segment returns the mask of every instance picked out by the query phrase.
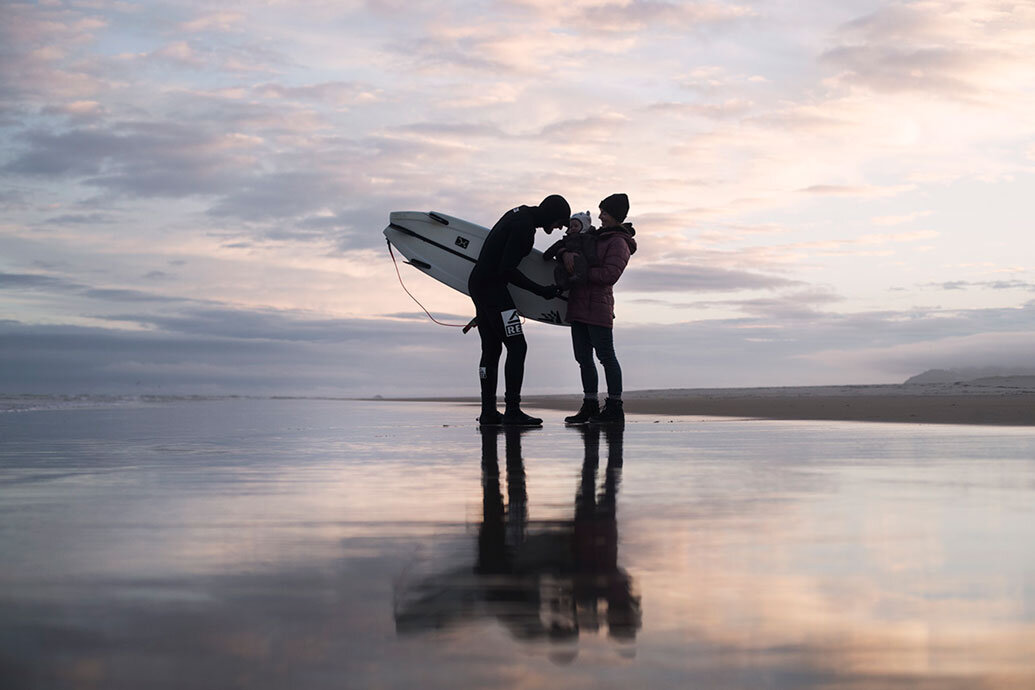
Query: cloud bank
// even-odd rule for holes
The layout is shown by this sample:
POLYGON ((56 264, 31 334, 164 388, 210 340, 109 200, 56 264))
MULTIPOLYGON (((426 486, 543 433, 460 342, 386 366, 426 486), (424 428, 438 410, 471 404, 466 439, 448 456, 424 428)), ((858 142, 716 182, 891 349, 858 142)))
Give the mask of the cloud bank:
MULTIPOLYGON (((477 347, 399 316, 415 309, 397 285, 380 233, 392 209, 440 210, 490 226, 504 210, 559 191, 581 210, 619 189, 631 196, 640 249, 618 287, 618 334, 632 386, 893 381, 923 369, 1015 355, 1012 339, 1029 332, 1034 267, 1024 251, 1032 179, 1035 11, 1024 5, 946 0, 783 6, 754 3, 581 0, 564 4, 517 0, 505 3, 347 3, 239 4, 215 11, 195 4, 6 3, 0 11, 0 315, 8 326, 4 389, 145 384, 267 389, 424 390, 465 380, 477 347), (431 386, 428 371, 447 372, 431 386)), ((547 332, 542 350, 558 354, 529 385, 548 387, 572 373, 563 331, 547 332)), ((470 309, 466 298, 407 274, 434 311, 462 316, 470 309)))

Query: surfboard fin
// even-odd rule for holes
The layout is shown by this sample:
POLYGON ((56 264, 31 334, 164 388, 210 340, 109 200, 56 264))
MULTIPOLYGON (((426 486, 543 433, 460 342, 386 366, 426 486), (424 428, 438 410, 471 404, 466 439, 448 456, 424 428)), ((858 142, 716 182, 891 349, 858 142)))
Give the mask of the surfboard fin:
POLYGON ((425 262, 421 261, 417 259, 412 259, 402 262, 405 264, 411 265, 421 269, 427 270, 431 269, 431 265, 425 262))

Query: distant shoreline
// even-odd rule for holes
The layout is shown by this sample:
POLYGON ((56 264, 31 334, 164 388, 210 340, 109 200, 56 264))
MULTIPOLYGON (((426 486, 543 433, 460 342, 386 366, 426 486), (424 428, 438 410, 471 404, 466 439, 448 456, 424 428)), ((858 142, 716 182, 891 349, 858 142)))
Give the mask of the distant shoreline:
MULTIPOLYGON (((625 392, 625 410, 630 413, 676 416, 708 416, 767 419, 847 421, 1010 426, 1035 426, 1035 385, 1030 385, 1030 376, 1015 383, 1001 381, 994 385, 974 385, 965 383, 752 388, 643 390, 625 392)), ((525 395, 523 401, 524 407, 574 411, 579 407, 581 395, 525 395)), ((477 404, 477 397, 425 397, 421 398, 391 398, 396 400, 452 402, 477 404)))

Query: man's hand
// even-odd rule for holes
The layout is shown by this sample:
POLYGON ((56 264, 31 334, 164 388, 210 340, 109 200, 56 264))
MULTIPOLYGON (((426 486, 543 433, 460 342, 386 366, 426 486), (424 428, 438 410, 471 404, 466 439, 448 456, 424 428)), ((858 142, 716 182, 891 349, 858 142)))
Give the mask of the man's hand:
POLYGON ((545 299, 552 299, 560 295, 564 291, 557 284, 542 287, 537 294, 545 299))

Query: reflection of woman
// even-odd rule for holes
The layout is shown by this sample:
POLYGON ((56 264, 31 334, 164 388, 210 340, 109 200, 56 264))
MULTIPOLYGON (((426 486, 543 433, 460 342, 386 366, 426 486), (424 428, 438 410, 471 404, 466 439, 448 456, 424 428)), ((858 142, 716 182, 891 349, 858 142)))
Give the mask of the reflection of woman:
MULTIPOLYGON (((613 194, 601 201, 599 218, 602 226, 593 232, 596 240, 595 255, 586 257, 588 268, 585 282, 572 284, 568 300, 567 318, 570 323, 574 356, 579 365, 584 397, 581 409, 574 415, 564 418, 568 424, 602 423, 616 423, 624 420, 622 397, 622 372, 615 352, 613 338, 614 303, 613 286, 621 276, 632 254, 636 251, 635 230, 630 223, 625 223, 629 208, 629 200, 625 194, 613 194), (598 376, 594 359, 594 351, 603 366, 607 387, 607 396, 603 409, 598 408, 598 376)), ((574 255, 561 249, 558 254, 570 271, 574 271, 574 255)))
POLYGON ((599 460, 600 427, 588 426, 579 428, 584 438, 585 452, 579 489, 577 493, 573 535, 575 559, 575 602, 579 624, 594 630, 599 627, 599 602, 605 600, 608 632, 610 637, 621 640, 634 639, 640 624, 640 599, 633 593, 631 577, 617 565, 618 537, 616 515, 616 502, 623 461, 623 430, 621 425, 606 427, 608 455, 602 491, 596 492, 596 477, 599 460))

